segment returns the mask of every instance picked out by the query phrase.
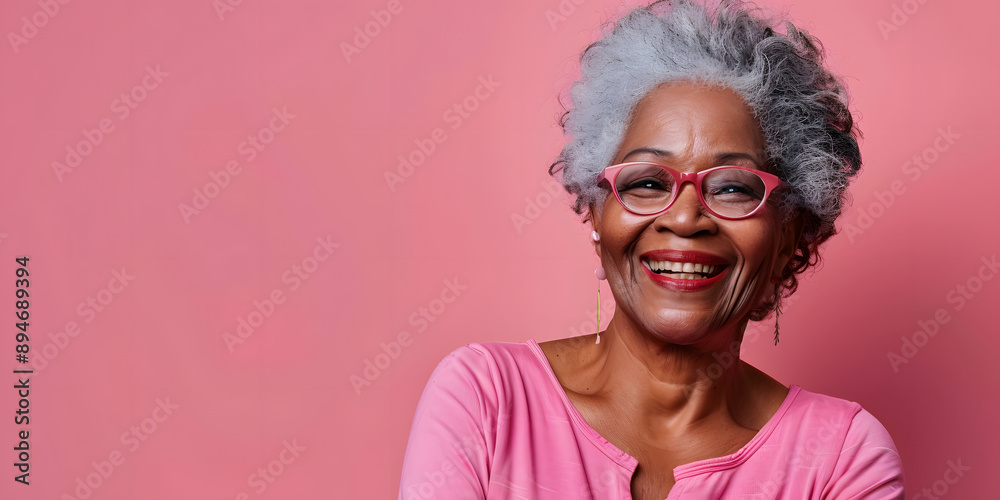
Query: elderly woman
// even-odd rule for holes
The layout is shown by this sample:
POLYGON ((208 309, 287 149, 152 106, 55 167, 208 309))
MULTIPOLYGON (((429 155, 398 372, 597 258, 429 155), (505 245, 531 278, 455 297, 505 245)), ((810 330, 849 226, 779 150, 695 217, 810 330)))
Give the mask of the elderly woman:
POLYGON ((843 86, 824 68, 818 41, 787 23, 780 34, 757 12, 736 1, 725 1, 711 9, 679 0, 634 10, 582 55, 582 79, 572 87, 572 105, 561 121, 571 140, 552 169, 576 198, 575 207, 593 226, 592 241, 602 264, 596 277, 608 280, 617 308, 605 332, 548 342, 470 344, 451 353, 435 370, 418 405, 404 463, 399 498, 644 499, 786 498, 863 499, 903 498, 902 468, 895 446, 883 426, 858 404, 783 384, 738 358, 747 323, 767 318, 797 286, 796 276, 818 260, 817 247, 833 235, 848 181, 860 168, 860 156, 843 86))

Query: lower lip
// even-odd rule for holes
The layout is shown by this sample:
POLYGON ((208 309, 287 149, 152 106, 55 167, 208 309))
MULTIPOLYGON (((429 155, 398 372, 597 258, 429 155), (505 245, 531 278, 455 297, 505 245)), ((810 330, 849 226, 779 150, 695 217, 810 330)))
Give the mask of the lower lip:
POLYGON ((681 291, 698 291, 706 289, 710 287, 722 279, 728 273, 729 267, 725 268, 717 275, 710 278, 700 279, 680 279, 670 278, 669 275, 661 275, 654 272, 647 268, 645 264, 640 264, 647 275, 655 282, 663 287, 681 291))

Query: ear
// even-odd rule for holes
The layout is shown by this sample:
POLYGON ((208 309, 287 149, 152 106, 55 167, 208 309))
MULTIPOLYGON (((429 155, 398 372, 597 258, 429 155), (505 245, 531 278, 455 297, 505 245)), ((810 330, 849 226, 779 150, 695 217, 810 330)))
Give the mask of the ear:
MULTIPOLYGON (((601 214, 599 213, 596 205, 592 203, 588 205, 588 211, 587 220, 591 221, 592 231, 596 231, 600 235, 601 231, 601 227, 600 223, 601 219, 601 214)), ((595 247, 595 251, 598 258, 601 256, 601 242, 599 241, 595 242, 591 240, 595 247)))
POLYGON ((804 227, 804 219, 800 213, 797 213, 792 219, 782 224, 782 232, 780 236, 778 253, 776 257, 774 271, 780 276, 781 272, 787 265, 794 255, 799 243, 804 227))

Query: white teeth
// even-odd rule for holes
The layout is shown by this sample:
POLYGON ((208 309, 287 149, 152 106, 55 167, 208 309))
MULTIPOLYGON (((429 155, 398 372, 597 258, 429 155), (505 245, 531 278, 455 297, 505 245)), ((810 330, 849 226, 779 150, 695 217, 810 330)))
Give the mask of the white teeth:
POLYGON ((652 271, 667 272, 671 272, 671 278, 678 279, 704 279, 705 275, 712 275, 715 271, 717 266, 713 265, 706 265, 698 263, 684 262, 660 261, 643 261, 643 264, 652 271))

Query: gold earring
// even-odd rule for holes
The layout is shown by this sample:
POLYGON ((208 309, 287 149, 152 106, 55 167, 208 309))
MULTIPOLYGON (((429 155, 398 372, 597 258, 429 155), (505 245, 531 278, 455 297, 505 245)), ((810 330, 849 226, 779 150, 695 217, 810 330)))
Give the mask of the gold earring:
POLYGON ((596 331, 597 335, 595 344, 600 344, 600 311, 601 307, 600 294, 600 285, 601 281, 606 279, 606 274, 604 269, 605 268, 601 267, 595 270, 595 275, 598 279, 597 296, 596 323, 596 331))

